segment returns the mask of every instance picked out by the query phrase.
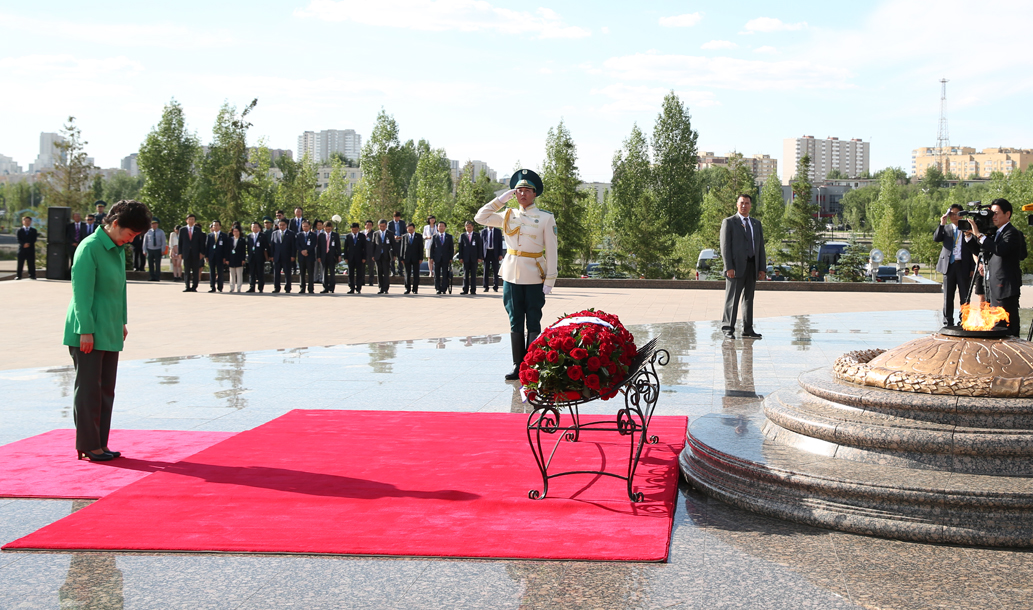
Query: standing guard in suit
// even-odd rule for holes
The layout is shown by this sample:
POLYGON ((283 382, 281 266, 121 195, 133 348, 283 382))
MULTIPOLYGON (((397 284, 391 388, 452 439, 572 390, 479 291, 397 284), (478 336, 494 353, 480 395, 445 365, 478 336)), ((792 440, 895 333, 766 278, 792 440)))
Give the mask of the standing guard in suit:
POLYGON ((482 253, 484 264, 484 273, 483 290, 487 293, 489 285, 489 275, 493 276, 493 291, 498 292, 500 266, 505 254, 504 240, 501 229, 497 227, 486 227, 481 231, 482 253))
POLYGON ((106 204, 103 200, 99 200, 95 202, 95 212, 94 216, 95 222, 97 228, 102 228, 104 223, 103 224, 103 220, 106 215, 105 208, 106 210, 106 204))
POLYGON ((374 255, 374 238, 375 230, 373 220, 367 220, 365 223, 365 237, 366 251, 365 258, 366 262, 369 286, 374 286, 376 282, 376 265, 374 255))
POLYGON ((394 237, 392 245, 392 264, 391 275, 403 275, 403 264, 400 257, 401 247, 401 241, 406 232, 406 223, 402 220, 400 211, 395 211, 393 215, 393 219, 389 224, 388 228, 392 233, 394 237))
POLYGON ((268 241, 265 233, 261 232, 260 224, 256 221, 251 224, 252 231, 246 239, 246 253, 249 278, 249 286, 248 293, 254 293, 257 282, 259 294, 264 291, 265 273, 265 264, 268 258, 268 241))
POLYGON ((942 244, 935 270, 943 274, 942 288, 944 297, 942 315, 943 326, 954 326, 954 308, 955 292, 959 292, 961 305, 969 303, 969 284, 974 274, 975 264, 973 258, 979 251, 971 232, 963 232, 958 228, 959 212, 964 208, 959 204, 952 204, 947 212, 941 217, 940 224, 934 231, 934 241, 942 244))
POLYGON ((504 377, 508 380, 519 380, 519 368, 528 347, 541 333, 541 319, 546 295, 552 292, 558 273, 557 250, 557 229, 554 215, 536 207, 535 199, 545 190, 541 178, 532 170, 522 169, 514 173, 510 180, 510 190, 483 206, 475 216, 475 221, 488 227, 501 227, 507 247, 507 254, 502 264, 503 300, 509 317, 511 332, 511 346, 514 369, 504 377), (505 203, 515 196, 519 204, 518 208, 508 208, 505 203))
POLYGON ((388 229, 386 219, 381 219, 378 223, 378 230, 374 232, 373 255, 376 265, 379 290, 378 294, 387 294, 389 290, 393 255, 393 249, 395 241, 393 233, 388 229))
POLYGON ((191 213, 186 218, 186 226, 180 230, 179 243, 179 249, 184 267, 185 287, 184 292, 196 292, 199 281, 200 273, 204 258, 205 233, 196 224, 196 217, 191 213))
POLYGON ((401 245, 400 258, 402 264, 406 290, 405 294, 417 294, 420 281, 420 269, 424 254, 423 236, 415 232, 415 224, 411 222, 407 224, 407 234, 402 237, 401 245))
POLYGON ((94 232, 97 228, 94 214, 88 214, 86 218, 86 236, 88 236, 94 232))
POLYGON ((221 222, 216 220, 211 223, 211 232, 207 235, 205 243, 205 256, 208 262, 210 281, 210 288, 209 293, 222 292, 228 263, 228 240, 227 235, 221 232, 221 222))
POLYGON ((323 232, 317 236, 317 260, 322 262, 323 268, 323 289, 320 293, 334 293, 336 284, 336 269, 341 259, 341 245, 340 238, 337 232, 333 231, 334 227, 333 221, 326 221, 323 232))
POLYGON ((482 257, 482 246, 479 233, 475 231, 473 222, 465 221, 465 232, 460 236, 459 245, 459 257, 463 264, 464 276, 462 294, 476 296, 477 273, 482 257))
POLYGON ((265 256, 267 264, 266 267, 268 273, 271 274, 273 269, 272 262, 272 251, 271 246, 273 233, 278 229, 278 225, 268 216, 264 216, 263 221, 264 225, 263 232, 265 236, 266 251, 265 256))
POLYGON ((349 294, 360 293, 364 279, 364 270, 366 259, 366 235, 359 231, 359 223, 351 223, 350 234, 346 236, 343 248, 344 256, 348 266, 349 280, 349 294))
POLYGON ((67 253, 70 269, 74 259, 75 251, 81 241, 88 235, 86 232, 86 223, 82 221, 80 213, 76 212, 73 215, 73 221, 66 226, 65 235, 68 246, 67 253))
POLYGON ((17 234, 18 249, 17 260, 17 268, 16 279, 22 279, 23 269, 27 262, 28 272, 30 279, 37 280, 35 263, 36 253, 35 245, 38 237, 38 233, 36 229, 31 226, 32 220, 31 216, 23 216, 22 221, 22 227, 18 229, 17 234))
POLYGON ((295 234, 287 228, 288 221, 284 219, 279 219, 279 229, 273 233, 271 244, 274 281, 274 288, 273 293, 279 293, 281 289, 281 275, 286 271, 285 291, 288 295, 291 291, 292 275, 292 266, 295 254, 295 234))
POLYGON ((151 229, 143 236, 142 245, 142 249, 146 253, 149 275, 149 281, 160 282, 161 263, 167 244, 164 231, 159 228, 160 222, 157 217, 152 217, 151 224, 151 229))
POLYGON ((761 222, 748 216, 753 202, 749 194, 741 194, 737 200, 737 213, 723 220, 720 232, 720 246, 726 279, 725 305, 722 321, 722 330, 727 338, 733 338, 740 295, 743 303, 743 338, 759 339, 763 337, 754 331, 753 322, 753 302, 756 282, 765 278, 766 253, 761 222))
POLYGON ((1010 223, 1013 209, 1012 205, 1007 199, 999 198, 992 201, 991 207, 993 224, 998 228, 993 236, 983 235, 974 221, 971 223, 973 235, 980 241, 986 267, 985 289, 990 298, 990 306, 1001 307, 1009 314, 1008 329, 1013 336, 1019 336, 1019 304, 1022 275, 1020 264, 1028 255, 1025 236, 1020 230, 1010 223))
POLYGON ((304 294, 307 288, 309 294, 314 294, 314 283, 315 265, 317 254, 316 249, 317 243, 316 234, 312 231, 308 220, 303 220, 302 229, 295 239, 295 256, 300 278, 300 294, 304 294))
POLYGON ((146 254, 143 242, 143 234, 139 234, 131 241, 133 271, 144 271, 146 264, 146 254))
POLYGON ((431 259, 434 263, 434 273, 436 294, 444 295, 448 287, 449 273, 454 252, 454 243, 452 235, 447 233, 447 225, 444 221, 440 221, 437 226, 437 233, 433 240, 430 250, 431 254, 431 259))

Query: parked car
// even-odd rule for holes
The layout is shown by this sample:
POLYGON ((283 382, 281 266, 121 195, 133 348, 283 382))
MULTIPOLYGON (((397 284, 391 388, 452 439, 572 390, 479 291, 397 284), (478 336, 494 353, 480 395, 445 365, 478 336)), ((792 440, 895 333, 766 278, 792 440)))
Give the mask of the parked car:
POLYGON ((897 268, 894 266, 881 266, 877 268, 875 280, 877 282, 898 282, 899 278, 897 274, 897 268))

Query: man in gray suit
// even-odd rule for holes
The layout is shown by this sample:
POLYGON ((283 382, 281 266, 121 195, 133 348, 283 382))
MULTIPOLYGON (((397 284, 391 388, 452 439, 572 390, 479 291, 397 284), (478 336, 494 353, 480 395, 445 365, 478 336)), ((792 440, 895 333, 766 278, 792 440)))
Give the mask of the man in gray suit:
POLYGON ((973 275, 975 265, 973 257, 978 254, 978 245, 972 242, 972 232, 963 232, 958 228, 959 212, 964 208, 959 204, 952 204, 947 212, 941 217, 940 224, 934 232, 934 242, 940 242, 942 246, 936 266, 936 270, 943 275, 942 291, 944 296, 942 320, 944 326, 954 326, 954 308, 955 292, 959 292, 961 305, 969 302, 969 284, 973 275))
POLYGON ((726 280, 726 290, 722 329, 727 338, 734 338, 734 333, 739 300, 741 295, 743 307, 743 338, 761 339, 761 335, 755 332, 753 326, 753 299, 757 280, 765 279, 766 255, 762 228, 760 222, 748 216, 753 202, 749 194, 741 194, 737 200, 737 213, 723 220, 720 232, 720 246, 726 280))

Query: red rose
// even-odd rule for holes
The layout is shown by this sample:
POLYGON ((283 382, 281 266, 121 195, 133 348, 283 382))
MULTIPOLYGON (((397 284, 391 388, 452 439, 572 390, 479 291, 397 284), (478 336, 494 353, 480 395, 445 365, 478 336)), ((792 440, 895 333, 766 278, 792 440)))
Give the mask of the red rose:
POLYGON ((581 348, 575 348, 570 351, 570 356, 576 360, 580 360, 584 359, 588 357, 588 353, 585 349, 581 348))
POLYGON ((523 381, 524 384, 528 384, 537 383, 539 380, 539 372, 534 369, 528 369, 521 374, 526 376, 526 381, 523 381))
POLYGON ((589 358, 588 357, 587 366, 588 370, 592 372, 598 371, 602 364, 600 359, 594 356, 589 358))
POLYGON ((616 364, 612 362, 607 366, 607 369, 610 375, 613 376, 616 374, 618 369, 617 364, 616 364))
POLYGON ((563 339, 562 347, 565 352, 570 352, 576 346, 575 342, 573 338, 568 336, 563 339))
POLYGON ((569 368, 567 372, 568 377, 573 380, 578 380, 582 378, 583 373, 582 368, 578 365, 574 365, 569 368))
POLYGON ((572 401, 581 399, 582 395, 578 392, 572 391, 566 391, 565 396, 568 401, 572 401))
POLYGON ((611 399, 617 395, 619 391, 616 389, 612 389, 604 394, 600 397, 604 400, 608 400, 611 399))
POLYGON ((590 388, 598 390, 600 387, 600 380, 597 375, 591 374, 593 375, 588 375, 585 379, 585 385, 590 388))
POLYGON ((555 363, 559 361, 559 353, 556 351, 551 351, 546 354, 546 360, 550 363, 555 363))
POLYGON ((562 349, 564 343, 564 339, 558 336, 551 339, 548 343, 549 347, 555 350, 562 349))
POLYGON ((535 363, 540 363, 544 361, 546 357, 546 352, 541 349, 535 349, 532 354, 532 358, 535 363))
POLYGON ((529 382, 527 378, 527 370, 521 370, 519 373, 519 379, 522 385, 527 385, 529 382))
POLYGON ((522 371, 529 369, 530 367, 526 360, 520 363, 519 370, 522 371))

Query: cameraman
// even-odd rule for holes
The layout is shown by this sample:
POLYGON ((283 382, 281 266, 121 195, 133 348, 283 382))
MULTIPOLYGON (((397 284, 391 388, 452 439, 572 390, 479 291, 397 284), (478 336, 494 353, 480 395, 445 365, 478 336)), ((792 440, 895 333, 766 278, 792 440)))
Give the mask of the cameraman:
POLYGON ((963 208, 960 204, 952 204, 949 209, 940 219, 940 224, 934 232, 934 241, 943 243, 935 269, 943 275, 942 291, 944 296, 943 309, 943 326, 954 326, 954 307, 955 291, 959 293, 961 305, 968 303, 969 285, 974 272, 974 258, 978 253, 978 246, 973 240, 972 231, 962 231, 958 228, 959 214, 963 208))
POLYGON ((986 289, 991 305, 1003 307, 1009 315, 1008 328, 1013 336, 1019 336, 1019 300, 1022 277, 1019 262, 1027 257, 1027 248, 1024 234, 1010 223, 1013 208, 1010 202, 1002 198, 994 199, 991 205, 992 221, 997 230, 993 236, 982 235, 976 223, 971 223, 973 235, 980 241, 987 267, 986 289))

